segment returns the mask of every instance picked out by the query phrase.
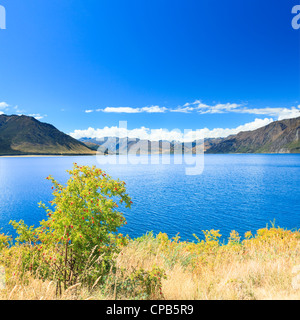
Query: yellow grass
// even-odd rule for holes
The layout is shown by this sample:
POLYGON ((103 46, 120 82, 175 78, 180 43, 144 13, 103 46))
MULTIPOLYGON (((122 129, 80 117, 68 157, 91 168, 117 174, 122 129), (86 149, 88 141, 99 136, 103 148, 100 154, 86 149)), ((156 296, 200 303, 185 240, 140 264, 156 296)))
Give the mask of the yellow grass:
MULTIPOLYGON (((212 231, 205 234, 205 239, 198 242, 182 242, 177 239, 169 239, 164 233, 154 237, 151 233, 139 239, 133 240, 123 249, 117 258, 117 265, 127 270, 128 274, 134 270, 141 268, 149 271, 155 266, 165 269, 167 279, 162 279, 162 298, 168 300, 257 300, 286 299, 293 300, 300 299, 300 283, 297 279, 300 273, 300 235, 298 231, 294 232, 273 227, 259 230, 255 236, 248 234, 246 239, 241 241, 239 235, 233 232, 227 244, 220 244, 218 232, 212 231)), ((85 299, 106 300, 115 298, 115 293, 103 294, 96 282, 93 288, 88 290, 79 283, 65 291, 61 297, 57 297, 55 293, 56 286, 54 282, 38 280, 29 272, 22 280, 17 271, 20 266, 17 253, 10 259, 14 259, 14 269, 8 269, 15 274, 7 276, 6 287, 0 291, 0 300, 49 300, 60 299, 64 300, 85 299)), ((127 299, 126 295, 118 298, 127 299)))

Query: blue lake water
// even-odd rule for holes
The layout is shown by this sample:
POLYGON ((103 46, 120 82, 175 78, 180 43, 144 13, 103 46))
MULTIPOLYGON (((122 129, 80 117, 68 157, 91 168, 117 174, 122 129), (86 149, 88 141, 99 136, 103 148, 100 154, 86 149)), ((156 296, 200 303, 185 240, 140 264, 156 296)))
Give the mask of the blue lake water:
POLYGON ((0 228, 6 233, 14 234, 8 221, 23 219, 27 225, 38 225, 39 221, 46 218, 44 210, 38 207, 37 202, 42 201, 46 203, 52 199, 51 182, 44 179, 50 174, 60 182, 65 183, 68 177, 66 170, 71 168, 74 162, 83 165, 95 165, 103 169, 114 178, 119 178, 127 183, 127 191, 132 198, 133 206, 131 210, 124 210, 128 225, 119 230, 133 238, 140 236, 151 230, 155 233, 165 232, 172 237, 179 233, 182 240, 194 240, 192 234, 202 235, 201 230, 217 229, 224 237, 228 237, 231 230, 237 230, 241 235, 250 230, 254 232, 275 220, 276 225, 290 229, 300 229, 300 155, 204 155, 204 170, 201 175, 186 176, 185 165, 171 164, 136 164, 120 165, 106 164, 98 165, 96 157, 48 157, 26 158, 0 158, 0 228))

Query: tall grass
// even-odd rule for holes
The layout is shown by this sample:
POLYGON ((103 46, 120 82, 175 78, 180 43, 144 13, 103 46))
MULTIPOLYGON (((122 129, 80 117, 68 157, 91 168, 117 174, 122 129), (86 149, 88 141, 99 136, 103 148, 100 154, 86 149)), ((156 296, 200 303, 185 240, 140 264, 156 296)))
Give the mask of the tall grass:
POLYGON ((231 300, 300 299, 300 285, 297 280, 297 266, 300 266, 300 233, 273 226, 258 230, 256 234, 246 233, 243 241, 237 232, 232 232, 226 244, 220 242, 220 233, 214 230, 204 232, 204 239, 195 238, 196 242, 180 241, 179 236, 171 239, 166 235, 161 233, 156 236, 151 232, 140 238, 129 241, 116 258, 116 270, 112 271, 105 281, 96 281, 92 287, 87 288, 78 283, 64 291, 60 296, 56 295, 56 282, 45 279, 39 279, 22 264, 22 251, 27 248, 13 246, 1 245, 0 265, 4 265, 6 272, 6 288, 0 291, 0 299, 5 300, 47 300, 60 299, 64 300, 85 299, 99 299, 103 300, 124 299, 210 300, 221 299, 231 300), (147 294, 148 287, 143 284, 150 280, 161 280, 161 289, 147 294), (165 271, 166 277, 162 276, 165 271))

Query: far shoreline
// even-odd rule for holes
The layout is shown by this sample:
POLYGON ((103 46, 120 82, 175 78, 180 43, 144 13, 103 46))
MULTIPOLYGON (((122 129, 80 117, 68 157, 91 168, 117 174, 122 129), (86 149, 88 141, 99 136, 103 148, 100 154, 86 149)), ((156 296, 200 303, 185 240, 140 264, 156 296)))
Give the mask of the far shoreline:
MULTIPOLYGON (((99 154, 96 153, 92 154, 50 154, 24 155, 0 155, 0 159, 3 158, 37 158, 58 157, 82 157, 97 156, 101 155, 102 156, 108 156, 112 155, 114 156, 117 154, 107 154, 109 155, 103 154, 99 154)), ((270 153, 204 153, 204 155, 300 155, 300 153, 272 153, 268 152, 270 153)), ((135 155, 138 156, 142 156, 161 155, 169 155, 167 154, 142 154, 140 155, 135 155)), ((131 155, 133 154, 120 154, 117 156, 131 155)), ((193 156, 195 156, 194 153, 193 156)))
POLYGON ((82 156, 86 157, 91 156, 95 156, 98 154, 94 153, 96 154, 73 154, 67 155, 65 154, 61 155, 57 154, 53 155, 0 155, 0 158, 30 158, 47 157, 67 157, 82 156))

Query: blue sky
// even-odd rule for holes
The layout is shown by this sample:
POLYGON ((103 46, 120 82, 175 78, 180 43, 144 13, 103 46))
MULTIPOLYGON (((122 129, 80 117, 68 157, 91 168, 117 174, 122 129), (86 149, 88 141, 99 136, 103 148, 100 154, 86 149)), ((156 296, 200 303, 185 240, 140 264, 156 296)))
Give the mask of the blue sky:
POLYGON ((300 108, 300 30, 295 30, 291 27, 292 7, 300 3, 296 0, 218 0, 160 1, 76 0, 0 0, 0 4, 6 8, 6 30, 0 30, 0 113, 33 115, 42 121, 51 123, 66 133, 77 132, 78 138, 82 129, 85 134, 117 126, 120 121, 127 121, 130 130, 143 127, 153 129, 199 129, 206 128, 218 135, 224 129, 252 129, 274 120, 297 116, 300 108))

